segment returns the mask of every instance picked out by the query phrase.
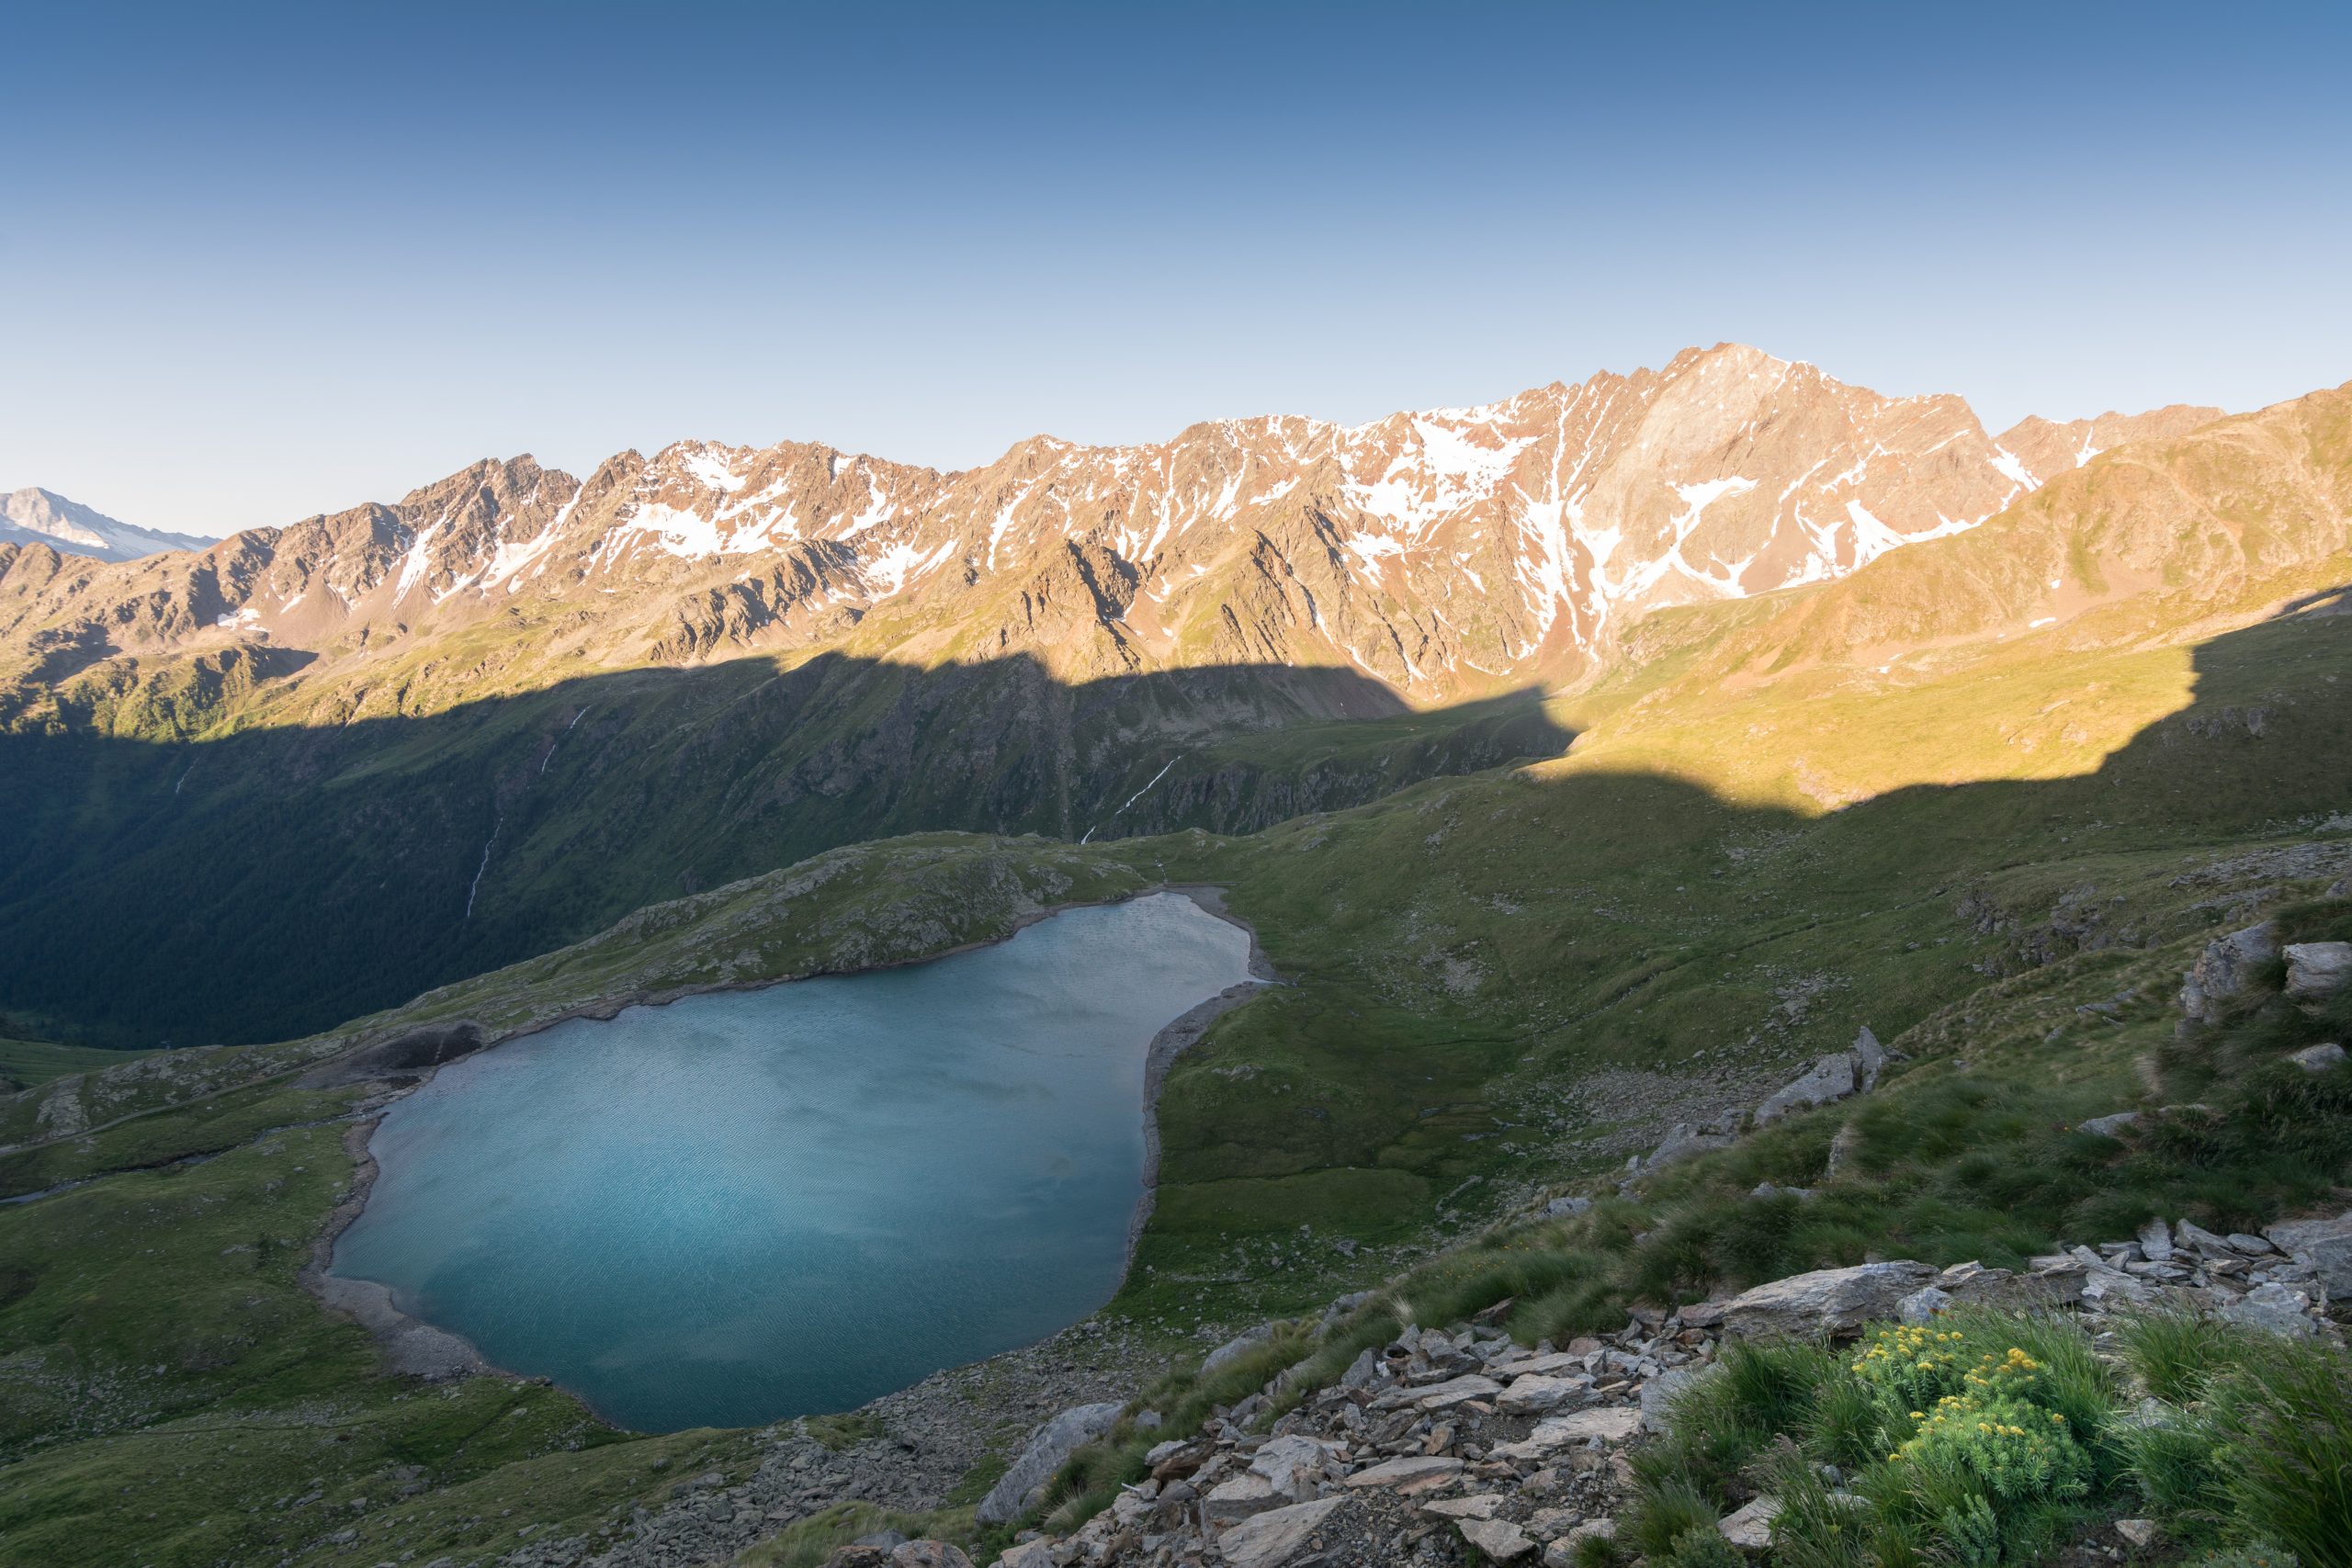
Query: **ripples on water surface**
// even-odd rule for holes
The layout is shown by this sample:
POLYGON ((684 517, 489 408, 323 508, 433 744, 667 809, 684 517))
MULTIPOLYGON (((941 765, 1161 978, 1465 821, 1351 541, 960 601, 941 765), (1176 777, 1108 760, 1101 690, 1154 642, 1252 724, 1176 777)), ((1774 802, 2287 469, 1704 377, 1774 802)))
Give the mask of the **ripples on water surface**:
POLYGON ((924 964, 631 1009, 610 1021, 575 1021, 454 1065, 389 1111, 371 1144, 381 1172, 365 1213, 337 1244, 335 1272, 388 1283, 402 1309, 469 1338, 500 1367, 554 1378, 620 1425, 644 1430, 742 1425, 852 1406, 940 1370, 1034 1340, 1088 1315, 1115 1291, 1142 1177, 1141 1094, 1148 1043, 1163 1025, 1248 975, 1248 936, 1175 895, 1056 915, 1000 944, 924 964))

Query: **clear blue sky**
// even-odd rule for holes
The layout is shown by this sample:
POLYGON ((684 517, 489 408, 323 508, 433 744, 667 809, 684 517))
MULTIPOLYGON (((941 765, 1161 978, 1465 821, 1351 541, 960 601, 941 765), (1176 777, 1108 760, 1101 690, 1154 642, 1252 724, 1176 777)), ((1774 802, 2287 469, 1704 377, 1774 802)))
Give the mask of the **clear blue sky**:
POLYGON ((1733 338, 1891 392, 1961 391, 1990 423, 2192 400, 2248 408, 2352 377, 2352 6, 1151 6, 1109 5, 13 6, 0 7, 0 488, 38 482, 141 525, 220 532, 397 495, 481 456, 527 452, 582 473, 610 451, 695 435, 753 444, 804 437, 944 467, 969 466, 1038 430, 1091 442, 1161 438, 1196 419, 1282 410, 1355 422, 1402 407, 1475 402, 1733 338))

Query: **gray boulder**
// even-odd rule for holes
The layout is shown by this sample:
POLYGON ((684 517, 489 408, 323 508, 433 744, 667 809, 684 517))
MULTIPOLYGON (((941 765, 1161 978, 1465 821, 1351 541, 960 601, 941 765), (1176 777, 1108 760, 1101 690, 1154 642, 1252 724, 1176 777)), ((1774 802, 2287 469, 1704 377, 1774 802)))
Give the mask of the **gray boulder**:
POLYGON ((2110 1138, 2120 1138, 2125 1131, 2136 1125, 2142 1119, 2142 1112, 2126 1111, 2093 1118, 2077 1124, 2077 1130, 2110 1138))
POLYGON ((2287 1222, 2269 1226, 2264 1235, 2272 1246, 2311 1267, 2314 1277, 2325 1287, 2332 1301, 2352 1299, 2352 1211, 2334 1218, 2287 1222))
POLYGON ((2143 1258, 2149 1262, 2161 1263, 2172 1261, 2176 1248, 2171 1229, 2162 1218, 2158 1217, 2146 1222, 2138 1230, 2137 1238, 2143 1258))
POLYGON ((2233 1252, 2227 1239, 2184 1218, 2174 1228, 2177 1246, 2186 1246, 2209 1258, 2227 1258, 2233 1252))
POLYGON ((1700 1377, 1701 1372, 1686 1368, 1673 1368, 1645 1382, 1639 1395, 1640 1424, 1643 1429, 1653 1433, 1664 1431, 1669 1420, 1674 1404, 1700 1377))
POLYGON ((1950 1309, 1955 1299, 1951 1294, 1935 1285, 1928 1285, 1905 1296, 1897 1303, 1896 1314, 1900 1321, 1908 1325, 1921 1325, 1929 1322, 1939 1314, 1950 1309))
POLYGON ((2335 1043, 2322 1043, 2290 1054, 2289 1060, 2305 1071, 2315 1074, 2327 1072, 2344 1064, 2347 1058, 2344 1046, 2335 1043))
POLYGON ((1887 1053, 1868 1025, 1860 1028, 1850 1053, 1856 1066, 1860 1092, 1868 1093, 1875 1090, 1887 1060, 1887 1053))
POLYGON ((1718 1529, 1734 1547, 1747 1552, 1762 1552, 1771 1545, 1774 1522, 1781 1507, 1779 1498, 1766 1495, 1755 1497, 1736 1512, 1719 1522, 1718 1529))
POLYGON ((1591 1207, 1591 1200, 1586 1197, 1570 1195, 1554 1198, 1545 1203, 1542 1212, 1544 1218, 1551 1219, 1577 1216, 1586 1212, 1591 1207))
POLYGON ((1902 1260, 1815 1271, 1757 1286, 1724 1303, 1723 1330, 1727 1337, 1754 1337, 1779 1335, 1804 1337, 1850 1332, 1871 1319, 1894 1317, 1903 1299, 1935 1280, 1939 1270, 1917 1261, 1902 1260))
POLYGON ((1638 1168, 1645 1172, 1662 1168, 1703 1152, 1730 1146, 1736 1141, 1728 1134, 1702 1131, 1691 1123, 1677 1123, 1670 1127, 1666 1138, 1647 1157, 1638 1162, 1638 1168))
POLYGON ((2231 933, 2210 943, 2189 969, 2179 999, 2184 1012, 2191 1019, 2211 1022, 2219 1017, 2222 1003, 2244 990, 2256 967, 2278 956, 2274 929, 2267 921, 2231 933))
POLYGON ((1269 1438, 1251 1457, 1249 1472, 1265 1478, 1285 1501, 1297 1502, 1313 1500, 1331 1463, 1331 1450, 1323 1444, 1305 1436, 1290 1435, 1269 1438))
POLYGON ((1366 1291, 1344 1294, 1337 1298, 1327 1306, 1318 1323, 1318 1333, 1327 1334, 1340 1322, 1369 1303, 1375 1298, 1376 1292, 1366 1291))
POLYGON ((2307 1314, 2310 1299, 2303 1293, 2274 1281, 2258 1285, 2243 1298, 2220 1306, 2215 1314, 2225 1321, 2290 1337, 2310 1337, 2318 1331, 2307 1314))
POLYGON ((1199 1375, 1203 1377, 1210 1376, 1250 1350, 1271 1342, 1273 1336, 1273 1325, 1270 1322, 1251 1329, 1213 1350, 1203 1361, 1199 1375))
POLYGON ((1849 1097, 1856 1091, 1855 1057, 1849 1053, 1840 1052, 1820 1057, 1812 1069, 1769 1098, 1757 1109, 1756 1121, 1759 1125, 1773 1122, 1795 1110, 1833 1102, 1849 1097))
POLYGON ((1222 1528, 1283 1506, 1296 1499, 1278 1492, 1271 1478, 1252 1472, 1228 1477, 1207 1493, 1202 1502, 1202 1513, 1212 1528, 1222 1528))
POLYGON ((1036 1428, 1015 1461, 978 1506, 975 1518, 985 1524, 1008 1523, 1022 1513, 1031 1494, 1045 1484, 1078 1448, 1112 1428, 1124 1406, 1115 1401, 1078 1406, 1065 1410, 1036 1428))
POLYGON ((2335 995, 2352 980, 2352 942, 2325 942, 2288 945, 2285 951, 2288 966, 2285 988, 2287 996, 2301 1000, 2318 1000, 2335 995))
POLYGON ((1515 1562, 1534 1552, 1537 1545, 1515 1523, 1498 1519, 1464 1519, 1457 1525, 1464 1539, 1488 1562, 1502 1563, 1515 1562))

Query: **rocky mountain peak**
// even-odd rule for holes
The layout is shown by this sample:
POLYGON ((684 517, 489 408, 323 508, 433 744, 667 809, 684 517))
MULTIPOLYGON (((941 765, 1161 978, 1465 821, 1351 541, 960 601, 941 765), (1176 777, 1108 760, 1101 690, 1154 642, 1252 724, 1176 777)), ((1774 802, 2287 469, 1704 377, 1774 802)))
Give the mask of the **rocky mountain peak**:
POLYGON ((799 441, 756 448, 695 439, 610 457, 584 482, 526 456, 476 463, 398 501, 241 536, 190 567, 18 581, 17 621, 92 627, 115 649, 214 636, 371 649, 493 615, 565 612, 581 652, 604 662, 691 660, 824 645, 875 656, 935 658, 948 647, 1033 651, 1058 669, 1101 671, 1270 662, 1367 673, 1413 703, 1442 703, 1532 682, 1571 679, 1607 660, 1628 622, 1650 608, 1753 594, 1842 575, 1902 545, 1966 531, 2116 442, 2200 423, 2212 411, 2182 408, 2064 424, 2031 420, 1994 440, 1957 396, 1889 398, 1740 344, 1684 350, 1661 368, 1532 388, 1492 404, 1397 412, 1354 427, 1282 413, 1203 422, 1159 444, 1091 447, 1041 434, 976 469, 944 471, 799 441), (1091 585, 1040 619, 1037 586, 1076 571, 1091 585))

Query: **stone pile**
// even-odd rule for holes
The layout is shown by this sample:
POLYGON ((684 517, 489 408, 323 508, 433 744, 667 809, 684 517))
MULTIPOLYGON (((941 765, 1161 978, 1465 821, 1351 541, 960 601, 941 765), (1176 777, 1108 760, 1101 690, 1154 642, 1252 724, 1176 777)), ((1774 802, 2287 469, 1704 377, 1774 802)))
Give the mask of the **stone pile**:
POLYGON ((1623 1451, 1655 1415, 1668 1378, 1686 1378, 1712 1359, 1716 1336, 1680 1314, 1647 1313, 1619 1333, 1521 1348, 1497 1327, 1464 1323, 1445 1330, 1409 1328, 1392 1345, 1364 1351, 1340 1380, 1258 1433, 1249 1428, 1281 1389, 1280 1379, 1193 1435, 1150 1450, 1151 1475, 1067 1540, 1035 1539, 1016 1545, 1001 1559, 1006 1568, 1102 1568, 1102 1564, 1275 1568, 1279 1565, 1467 1562, 1474 1548, 1493 1562, 1566 1562, 1579 1535, 1614 1529, 1610 1521, 1629 1483, 1623 1451))
MULTIPOLYGON (((2114 1313, 2155 1309, 2199 1312, 2270 1333, 2337 1336, 2324 1313, 2352 1270, 2352 1212, 2335 1219, 2281 1223, 2261 1235, 2217 1235, 2188 1222, 2151 1221, 2132 1240, 2064 1247, 2017 1272, 1970 1262, 1941 1269, 1907 1259, 1811 1272, 1668 1313, 1641 1308, 1621 1332, 1524 1348, 1484 1323, 1407 1331, 1395 1344, 1363 1352, 1336 1385, 1315 1393, 1261 1433, 1250 1428, 1283 1390, 1281 1378, 1191 1435, 1149 1450, 1150 1476, 1066 1540, 1033 1536, 1003 1555, 1004 1568, 1352 1568, 1371 1564, 1518 1563, 1566 1568, 1587 1535, 1611 1535, 1631 1488, 1625 1450, 1661 1422, 1677 1393, 1711 1367, 1726 1338, 1849 1335, 1871 1320, 1923 1321, 1963 1304, 2075 1310, 2096 1334, 2114 1313)), ((1770 1544, 1773 1499, 1759 1496, 1722 1521, 1728 1541, 1751 1551, 1770 1544)))

